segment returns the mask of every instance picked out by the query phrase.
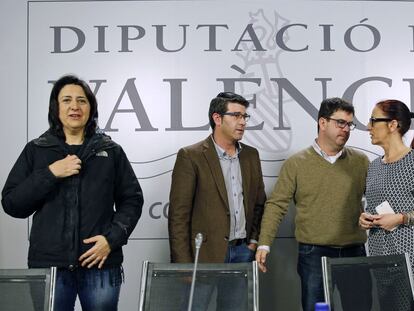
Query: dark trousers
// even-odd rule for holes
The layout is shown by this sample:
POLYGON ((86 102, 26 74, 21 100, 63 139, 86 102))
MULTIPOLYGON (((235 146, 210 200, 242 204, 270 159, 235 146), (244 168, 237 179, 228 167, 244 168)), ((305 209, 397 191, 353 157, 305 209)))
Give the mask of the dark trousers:
MULTIPOLYGON (((299 243, 299 253, 297 270, 301 280, 302 294, 302 305, 303 311, 314 311, 315 303, 325 301, 324 294, 322 272, 321 257, 325 256, 333 258, 344 257, 350 257, 367 256, 363 245, 348 247, 330 247, 299 243)), ((367 292, 370 292, 371 284, 370 276, 365 272, 361 271, 361 273, 356 273, 351 276, 351 282, 341 282, 337 284, 341 297, 342 307, 344 311, 371 310, 372 298, 370 295, 358 295, 352 288, 353 284, 366 283, 367 288, 367 292)), ((343 278, 349 278, 349 275, 344 275, 343 278)))
MULTIPOLYGON (((247 311, 247 279, 236 279, 227 277, 219 280, 203 280, 199 278, 196 279, 192 311, 205 311, 209 305, 215 288, 217 290, 216 311, 247 311)), ((236 263, 249 262, 253 261, 255 252, 248 248, 246 243, 241 243, 243 244, 233 246, 229 244, 226 255, 225 263, 236 263)))
POLYGON ((56 277, 56 282, 54 308, 55 311, 73 311, 77 296, 79 297, 80 303, 83 311, 116 311, 118 303, 121 285, 123 279, 121 266, 112 268, 106 268, 100 269, 94 268, 90 269, 84 268, 79 268, 72 271, 65 269, 58 269, 56 277))

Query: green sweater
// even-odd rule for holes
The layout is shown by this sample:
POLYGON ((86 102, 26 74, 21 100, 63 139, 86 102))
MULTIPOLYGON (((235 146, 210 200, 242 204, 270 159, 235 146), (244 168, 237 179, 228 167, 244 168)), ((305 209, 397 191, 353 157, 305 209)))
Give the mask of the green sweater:
POLYGON ((358 227, 358 219, 363 208, 361 200, 365 189, 365 181, 369 160, 364 154, 350 148, 344 148, 343 153, 333 165, 317 153, 312 146, 287 159, 280 171, 279 178, 270 197, 266 202, 264 214, 262 219, 259 245, 271 246, 277 232, 279 224, 286 213, 290 202, 293 199, 296 206, 295 231, 296 240, 303 243, 330 246, 343 246, 355 244, 363 244, 366 240, 366 233, 358 227))

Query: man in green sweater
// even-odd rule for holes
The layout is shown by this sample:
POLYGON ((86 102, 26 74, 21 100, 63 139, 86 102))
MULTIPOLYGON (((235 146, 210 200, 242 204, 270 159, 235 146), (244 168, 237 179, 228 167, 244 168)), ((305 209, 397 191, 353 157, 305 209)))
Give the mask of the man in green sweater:
MULTIPOLYGON (((261 225, 261 230, 256 257, 260 269, 266 273, 266 259, 282 218, 287 212, 289 204, 293 198, 296 208, 295 231, 296 238, 299 243, 299 253, 297 270, 301 279, 302 293, 302 306, 304 311, 313 311, 316 302, 324 301, 321 261, 321 256, 334 257, 342 257, 365 256, 364 244, 366 240, 366 233, 358 227, 358 218, 363 209, 361 200, 364 193, 367 168, 369 162, 367 156, 355 150, 345 147, 351 131, 356 127, 353 122, 354 112, 354 106, 339 98, 332 98, 322 101, 318 115, 318 135, 312 145, 287 159, 281 169, 278 180, 270 197, 266 203, 261 225)), ((370 299, 366 298, 367 308, 363 310, 369 310, 370 299)), ((344 310, 349 309, 343 304, 344 310)))

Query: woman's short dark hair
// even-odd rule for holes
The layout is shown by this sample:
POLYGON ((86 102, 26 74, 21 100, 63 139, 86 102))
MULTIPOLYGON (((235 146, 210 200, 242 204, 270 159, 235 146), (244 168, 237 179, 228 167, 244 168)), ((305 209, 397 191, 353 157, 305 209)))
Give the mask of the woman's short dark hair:
POLYGON ((90 88, 86 82, 73 75, 65 75, 59 79, 55 82, 50 95, 49 106, 48 118, 49 126, 49 130, 55 135, 61 138, 66 138, 63 130, 63 126, 59 118, 59 105, 58 98, 59 94, 63 87, 67 85, 76 85, 80 86, 83 90, 89 102, 90 106, 90 113, 89 118, 85 126, 85 136, 88 137, 92 136, 96 132, 97 126, 98 113, 97 108, 97 101, 95 96, 90 88))
POLYGON ((413 113, 411 113, 408 107, 402 102, 398 100, 392 99, 389 99, 378 102, 376 105, 376 107, 380 108, 384 113, 387 117, 393 120, 397 120, 399 126, 398 131, 402 137, 409 129, 411 124, 411 118, 413 117, 413 113))
POLYGON ((210 125, 214 132, 215 127, 215 123, 213 117, 213 113, 217 113, 221 115, 226 112, 227 112, 229 102, 234 103, 236 103, 242 105, 247 109, 249 106, 249 102, 242 96, 232 92, 220 92, 216 97, 211 100, 209 110, 209 119, 210 125))

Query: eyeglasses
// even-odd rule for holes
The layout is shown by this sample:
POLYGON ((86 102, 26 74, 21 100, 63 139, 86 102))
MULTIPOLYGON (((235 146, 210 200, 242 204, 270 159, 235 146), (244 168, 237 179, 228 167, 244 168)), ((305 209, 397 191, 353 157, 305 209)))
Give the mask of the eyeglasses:
POLYGON ((328 117, 325 117, 326 119, 335 121, 336 122, 336 126, 342 129, 346 128, 347 125, 351 131, 352 130, 355 129, 356 125, 355 123, 351 122, 347 122, 346 120, 340 119, 336 119, 328 117))
POLYGON ((374 127, 374 123, 379 122, 388 122, 393 120, 390 118, 380 118, 382 117, 378 118, 372 117, 369 120, 369 121, 372 127, 373 125, 374 127))
POLYGON ((221 113, 222 116, 225 115, 231 116, 237 119, 237 120, 241 120, 243 118, 246 122, 250 119, 250 115, 246 113, 244 114, 240 112, 224 112, 226 113, 221 113))

